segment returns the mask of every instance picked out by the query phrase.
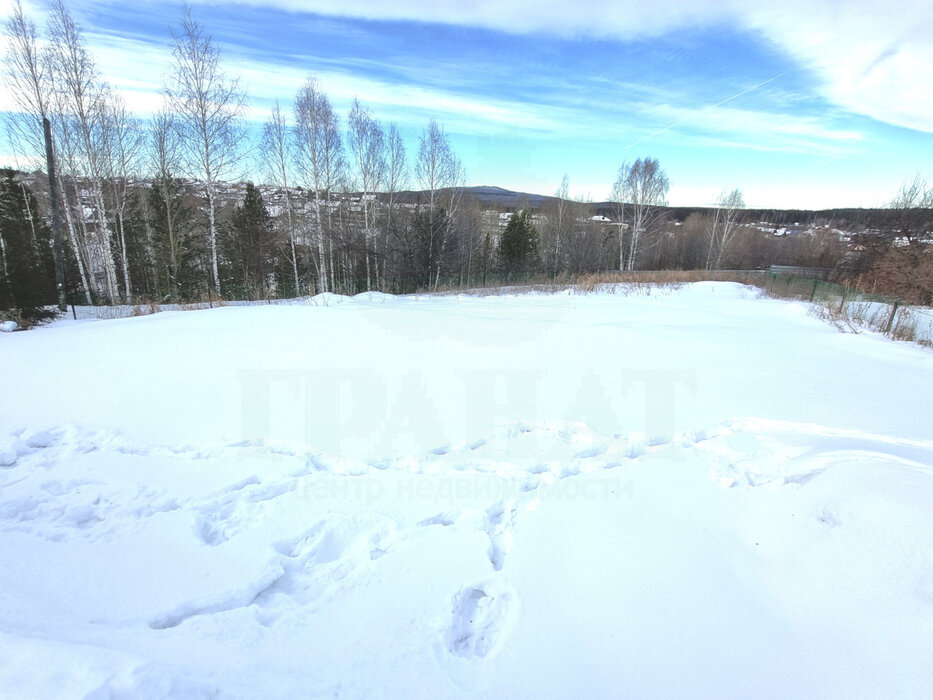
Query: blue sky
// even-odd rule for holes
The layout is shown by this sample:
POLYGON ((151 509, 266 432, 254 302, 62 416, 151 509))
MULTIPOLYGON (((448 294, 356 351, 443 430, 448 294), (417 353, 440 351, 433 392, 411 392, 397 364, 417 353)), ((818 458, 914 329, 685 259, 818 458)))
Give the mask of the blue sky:
MULTIPOLYGON (((239 75, 249 94, 249 119, 260 125, 276 98, 287 108, 305 77, 315 75, 343 115, 355 95, 380 121, 398 123, 413 159, 418 134, 431 117, 442 123, 465 167, 468 182, 552 194, 566 173, 574 196, 605 199, 621 163, 645 156, 657 157, 671 179, 671 205, 710 205, 722 189, 742 188, 748 206, 818 208, 837 206, 877 206, 891 198, 902 180, 933 171, 933 54, 928 37, 933 18, 929 4, 785 0, 779 7, 749 8, 750 3, 724 0, 711 9, 688 2, 653 3, 593 0, 588 3, 518 0, 441 2, 426 9, 421 2, 319 1, 215 2, 199 0, 192 5, 195 18, 207 27, 221 47, 230 75, 239 75)), ((143 116, 158 105, 158 91, 169 63, 169 27, 178 25, 181 3, 75 0, 68 5, 82 25, 102 73, 123 93, 132 107, 143 116)), ((41 5, 26 2, 27 11, 41 23, 41 5)))

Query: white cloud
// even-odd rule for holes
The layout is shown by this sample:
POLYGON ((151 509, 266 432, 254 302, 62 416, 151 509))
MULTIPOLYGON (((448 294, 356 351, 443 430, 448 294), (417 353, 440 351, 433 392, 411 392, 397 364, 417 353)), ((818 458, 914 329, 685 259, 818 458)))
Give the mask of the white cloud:
POLYGON ((815 187, 814 178, 804 177, 796 180, 761 182, 735 182, 709 183, 673 181, 669 194, 669 201, 679 206, 714 207, 722 190, 738 186, 742 192, 747 209, 810 209, 814 210, 836 208, 863 207, 880 207, 890 198, 886 193, 897 191, 898 180, 888 180, 867 182, 856 180, 840 182, 824 182, 815 187))
POLYGON ((829 127, 821 120, 812 118, 792 116, 785 113, 775 113, 718 106, 695 108, 685 108, 664 104, 656 105, 646 104, 641 107, 642 111, 663 122, 670 122, 672 128, 687 132, 697 131, 707 134, 719 134, 725 136, 735 145, 762 151, 823 152, 835 152, 843 145, 859 141, 863 138, 860 132, 829 127))
POLYGON ((933 25, 933 2, 910 0, 890 4, 865 0, 810 2, 793 1, 778 3, 751 3, 742 18, 746 26, 759 30, 821 79, 828 98, 835 103, 852 111, 884 122, 933 133, 933 43, 929 38, 933 25))
MULTIPOLYGON (((559 90, 549 78, 532 94, 546 103, 557 93, 560 105, 535 104, 516 94, 498 98, 475 93, 484 88, 482 78, 446 64, 415 68, 389 56, 376 72, 359 56, 336 56, 296 55, 267 57, 232 43, 222 47, 229 75, 240 76, 251 97, 247 120, 263 122, 275 98, 288 110, 310 67, 342 114, 356 96, 382 120, 399 122, 410 138, 430 118, 439 119, 451 134, 524 141, 527 153, 542 152, 524 167, 491 159, 486 166, 473 137, 460 142, 476 180, 547 193, 557 186, 545 178, 561 168, 570 169, 574 187, 602 199, 614 173, 597 168, 611 148, 620 161, 641 149, 624 150, 625 144, 683 146, 726 149, 719 153, 739 164, 750 157, 732 149, 806 154, 850 163, 875 150, 869 127, 823 105, 806 116, 796 114, 794 94, 773 98, 785 86, 778 80, 769 86, 768 111, 744 109, 730 99, 713 106, 692 106, 675 87, 658 84, 620 85, 611 75, 585 76, 587 90, 567 74, 559 90), (865 129, 866 139, 850 125, 865 129)), ((583 7, 550 0, 488 3, 476 0, 449 7, 402 0, 393 3, 271 0, 257 3, 341 17, 424 20, 483 27, 515 33, 628 39, 655 36, 674 30, 725 27, 746 32, 775 47, 812 72, 825 97, 845 110, 931 133, 933 58, 922 29, 933 24, 933 10, 910 2, 894 12, 880 10, 864 0, 845 3, 817 0, 815 5, 795 0, 760 8, 725 0, 714 8, 682 0, 659 10, 653 5, 596 0, 583 7)), ((102 74, 120 91, 132 109, 144 118, 159 106, 162 78, 172 63, 166 34, 163 41, 105 33, 85 25, 89 46, 102 74)), ((821 180, 761 184, 759 178, 745 177, 749 205, 788 206, 877 205, 880 173, 874 171, 834 190, 821 180)), ((671 202, 702 205, 716 198, 720 187, 692 181, 687 171, 677 174, 671 202)), ((92 2, 99 11, 114 0, 77 0, 75 10, 92 2)), ((9 102, 7 91, 0 89, 0 110, 9 102)), ((804 99, 812 107, 812 94, 804 99)))
MULTIPOLYGON (((554 109, 545 117, 532 105, 506 100, 464 96, 453 91, 373 79, 352 71, 352 66, 347 70, 317 70, 313 71, 337 109, 346 109, 355 96, 374 111, 376 118, 419 126, 429 118, 436 118, 460 133, 489 133, 498 129, 504 132, 518 129, 545 132, 558 131, 562 126, 555 118, 554 109)), ((121 95, 131 110, 147 118, 162 105, 162 81, 171 69, 172 56, 169 46, 123 37, 88 33, 89 44, 100 71, 121 95)), ((292 98, 308 76, 307 70, 241 57, 224 47, 225 72, 231 77, 238 76, 249 97, 246 119, 259 122, 266 121, 271 104, 277 99, 286 111, 290 111, 292 98)))
POLYGON ((724 0, 714 3, 679 0, 661 3, 638 0, 591 0, 583 6, 563 0, 462 0, 426 3, 421 0, 355 0, 233 0, 241 3, 335 16, 389 20, 411 20, 488 28, 512 33, 628 39, 656 37, 675 29, 724 26, 755 32, 809 70, 821 82, 825 97, 845 109, 888 123, 933 133, 933 44, 928 36, 933 24, 933 3, 928 0, 905 0, 892 4, 869 0, 782 0, 778 2, 749 2, 745 0, 724 0))

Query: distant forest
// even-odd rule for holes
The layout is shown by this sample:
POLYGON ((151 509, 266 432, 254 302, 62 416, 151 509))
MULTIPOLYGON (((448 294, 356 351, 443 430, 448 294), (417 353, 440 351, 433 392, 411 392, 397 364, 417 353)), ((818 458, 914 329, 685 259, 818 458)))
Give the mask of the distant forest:
POLYGON ((172 37, 174 61, 169 67, 163 108, 146 123, 131 114, 97 69, 80 29, 61 0, 54 0, 45 32, 40 33, 17 0, 6 23, 5 87, 19 109, 6 115, 6 132, 25 169, 0 171, 0 309, 25 315, 55 302, 93 304, 287 297, 325 292, 354 293, 369 290, 396 292, 471 286, 538 276, 571 276, 607 270, 684 269, 758 269, 778 264, 819 267, 917 303, 933 303, 930 232, 933 227, 933 189, 918 177, 904 185, 885 210, 769 211, 745 209, 741 191, 723 192, 714 208, 667 207, 669 181, 661 163, 649 156, 621 165, 609 202, 572 201, 566 176, 554 196, 514 193, 494 187, 465 187, 465 171, 442 126, 431 120, 424 128, 415 153, 408 154, 395 125, 381 123, 356 99, 343 119, 313 76, 302 86, 288 110, 275 106, 257 144, 249 144, 243 122, 246 100, 237 80, 224 75, 222 57, 208 32, 186 11, 172 37), (262 183, 238 182, 247 162, 259 162, 263 173, 262 183))

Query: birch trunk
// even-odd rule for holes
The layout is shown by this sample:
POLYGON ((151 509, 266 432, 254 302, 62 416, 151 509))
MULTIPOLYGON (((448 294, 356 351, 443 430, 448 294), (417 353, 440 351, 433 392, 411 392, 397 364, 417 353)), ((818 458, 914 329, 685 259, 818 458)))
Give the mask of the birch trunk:
POLYGON ((68 234, 71 241, 86 301, 88 305, 92 305, 91 289, 84 262, 82 258, 82 248, 86 256, 86 244, 78 240, 77 232, 75 228, 71 210, 66 197, 64 185, 61 175, 58 174, 59 187, 63 200, 63 212, 65 217, 68 234))
POLYGON ((216 231, 215 200, 212 183, 208 183, 206 190, 206 194, 208 202, 208 214, 209 220, 208 237, 211 259, 212 275, 215 293, 219 296, 221 293, 217 252, 216 243, 216 231))

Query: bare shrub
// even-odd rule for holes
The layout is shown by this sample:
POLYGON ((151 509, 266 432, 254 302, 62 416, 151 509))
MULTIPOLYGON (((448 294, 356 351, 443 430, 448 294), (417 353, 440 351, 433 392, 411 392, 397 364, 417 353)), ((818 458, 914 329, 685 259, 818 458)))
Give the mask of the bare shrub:
POLYGON ((933 305, 933 248, 914 243, 907 246, 888 250, 874 266, 863 276, 862 283, 863 288, 894 297, 910 304, 928 306, 933 305))
POLYGON ((837 304, 817 303, 810 304, 809 314, 818 319, 828 323, 841 332, 846 333, 859 333, 858 327, 850 316, 846 307, 840 308, 837 304))

